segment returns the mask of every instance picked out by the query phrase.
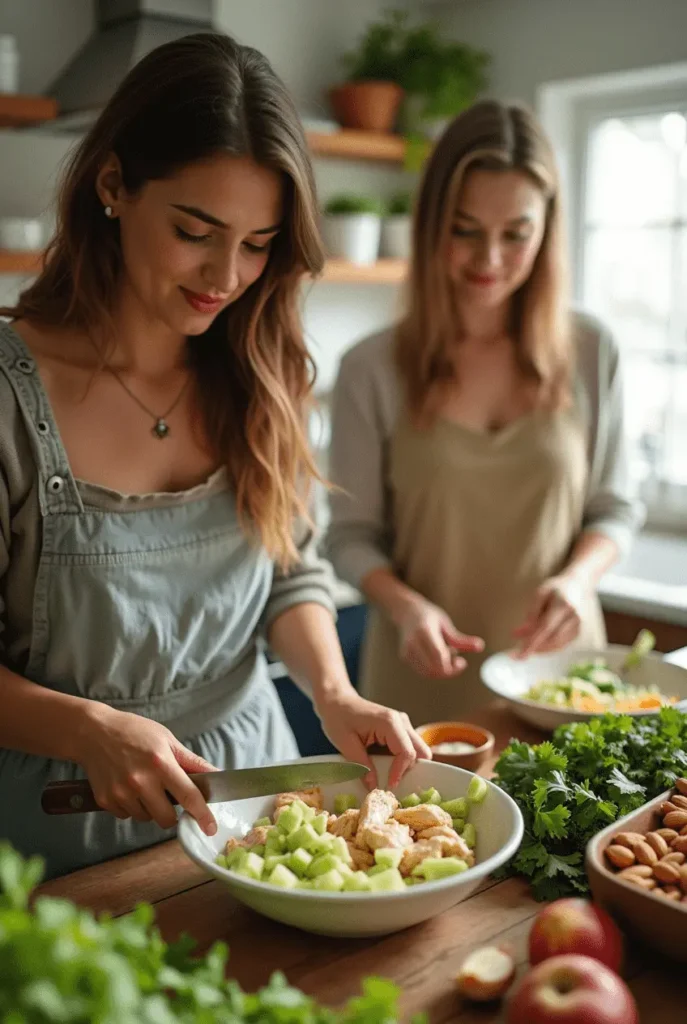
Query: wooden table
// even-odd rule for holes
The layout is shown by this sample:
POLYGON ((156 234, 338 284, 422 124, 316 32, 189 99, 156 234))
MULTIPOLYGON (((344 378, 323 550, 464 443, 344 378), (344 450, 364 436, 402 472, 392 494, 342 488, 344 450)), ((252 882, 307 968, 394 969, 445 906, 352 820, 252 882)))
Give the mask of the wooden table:
MULTIPOLYGON (((314 936, 263 918, 237 902, 219 881, 209 881, 203 871, 187 859, 176 840, 48 882, 39 889, 41 893, 66 897, 97 912, 106 911, 118 915, 128 912, 138 902, 147 901, 155 905, 158 926, 168 942, 186 931, 196 938, 200 953, 219 938, 231 946, 230 971, 247 990, 263 985, 274 970, 283 970, 291 982, 328 1005, 336 1005, 359 992, 362 978, 373 973, 393 979, 403 988, 402 1008, 404 1020, 414 1013, 425 1010, 433 1024, 458 1020, 464 1024, 495 1024, 504 1020, 503 1007, 481 1007, 465 1003, 457 996, 453 980, 465 955, 478 944, 508 942, 515 954, 520 975, 527 969, 527 938, 532 919, 542 907, 530 895, 527 884, 521 878, 498 882, 488 880, 469 898, 438 917, 400 933, 379 939, 337 939, 314 936)), ((684 967, 668 964, 652 952, 633 946, 629 952, 626 976, 639 1005, 642 1024, 684 1024, 686 1013, 684 967)), ((501 749, 512 735, 535 743, 543 737, 508 714, 498 702, 484 711, 480 722, 493 730, 501 749)), ((493 760, 482 771, 489 775, 493 760)))

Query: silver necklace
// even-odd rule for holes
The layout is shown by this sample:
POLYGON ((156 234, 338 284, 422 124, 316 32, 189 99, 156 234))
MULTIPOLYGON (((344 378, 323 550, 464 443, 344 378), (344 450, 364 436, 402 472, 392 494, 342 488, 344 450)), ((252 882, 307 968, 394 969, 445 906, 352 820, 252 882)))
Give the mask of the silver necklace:
POLYGON ((181 400, 187 388, 191 378, 190 372, 181 390, 168 410, 162 415, 158 415, 148 408, 128 386, 116 371, 108 364, 106 364, 107 368, 120 385, 129 395, 143 411, 147 413, 154 421, 154 425, 151 432, 156 438, 161 440, 167 438, 170 433, 170 428, 167 421, 169 417, 181 400))

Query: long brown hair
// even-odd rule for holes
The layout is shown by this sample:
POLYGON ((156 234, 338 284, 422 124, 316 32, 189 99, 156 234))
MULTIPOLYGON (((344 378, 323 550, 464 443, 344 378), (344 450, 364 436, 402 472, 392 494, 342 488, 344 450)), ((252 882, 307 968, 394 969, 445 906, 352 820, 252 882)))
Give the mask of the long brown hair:
POLYGON ((274 241, 264 273, 239 299, 220 314, 205 334, 188 340, 190 362, 198 378, 205 426, 214 449, 227 465, 242 523, 283 566, 293 562, 297 554, 292 537, 294 517, 307 515, 307 493, 311 481, 319 476, 308 446, 306 422, 315 369, 305 345, 298 310, 298 293, 304 273, 319 274, 324 260, 318 229, 316 191, 306 140, 294 104, 264 55, 221 34, 203 33, 182 38, 153 50, 130 71, 73 155, 61 182, 56 233, 49 247, 42 272, 14 306, 0 313, 46 326, 72 327, 94 335, 110 320, 122 271, 122 256, 117 225, 105 217, 94 185, 100 167, 112 151, 120 158, 125 189, 133 195, 150 180, 162 179, 188 164, 219 152, 252 157, 256 162, 279 172, 286 185, 285 223, 274 241))
POLYGON ((439 141, 426 167, 414 214, 412 259, 408 291, 408 312, 398 328, 396 354, 411 413, 418 424, 431 422, 446 392, 457 379, 452 356, 457 330, 453 300, 444 257, 458 195, 468 173, 474 169, 517 170, 527 174, 543 192, 547 205, 545 232, 530 277, 513 297, 511 330, 516 341, 516 354, 525 378, 535 383, 538 405, 554 409, 568 402, 572 360, 566 264, 557 169, 551 145, 533 115, 524 107, 482 100, 453 120, 439 141))

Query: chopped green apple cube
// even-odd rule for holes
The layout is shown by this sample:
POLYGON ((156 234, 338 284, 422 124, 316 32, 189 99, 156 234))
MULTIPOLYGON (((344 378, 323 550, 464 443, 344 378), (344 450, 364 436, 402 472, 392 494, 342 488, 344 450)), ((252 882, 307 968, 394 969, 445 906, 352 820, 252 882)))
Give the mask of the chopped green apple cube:
POLYGON ((344 878, 338 870, 334 869, 319 875, 312 880, 312 889, 323 891, 342 891, 344 886, 344 878))
POLYGON ((462 832, 462 837, 466 844, 470 849, 474 849, 476 842, 476 833, 475 826, 471 823, 468 822, 465 826, 462 832))
POLYGON ((344 838, 339 836, 333 838, 331 845, 331 852, 341 860, 345 864, 351 864, 352 860, 350 852, 344 838))
POLYGON ((344 883, 343 887, 344 891, 371 891, 371 885, 370 880, 364 871, 356 871, 344 876, 344 883))
POLYGON ((243 862, 239 867, 234 866, 232 869, 237 873, 256 880, 261 880, 264 864, 264 859, 258 855, 250 851, 243 862))
POLYGON ((303 848, 299 848, 289 855, 287 865, 294 873, 300 877, 305 875, 308 867, 313 859, 313 855, 303 848))
POLYGON ((456 832, 461 833, 465 825, 465 818, 452 818, 452 826, 456 832))
POLYGON ((420 802, 423 803, 435 804, 440 805, 442 801, 441 794, 433 787, 431 787, 426 790, 422 791, 419 795, 420 802))
POLYGON ((310 823, 317 835, 321 836, 326 833, 329 816, 327 812, 323 811, 313 817, 310 823))
POLYGON ((468 787, 466 796, 468 801, 475 804, 480 803, 485 799, 488 789, 488 784, 485 779, 479 776, 473 776, 468 787))
POLYGON ((357 809, 360 805, 357 797, 352 794, 339 794, 335 797, 334 804, 334 814, 339 815, 343 814, 350 809, 357 809))
POLYGON ((468 804, 467 799, 462 797, 440 803, 442 809, 449 813, 452 818, 466 818, 468 813, 468 804))
POLYGON ((303 847, 308 850, 311 845, 318 837, 311 824, 304 824, 288 835, 286 843, 287 849, 294 851, 299 847, 303 847))
POLYGON ((331 852, 333 843, 335 838, 331 833, 326 833, 321 836, 317 835, 315 840, 309 845, 308 850, 315 856, 319 855, 323 853, 331 852))
MULTIPOLYGON (((371 890, 375 892, 380 891, 404 891, 405 885, 402 877, 397 868, 388 868, 370 877, 368 873, 371 890)), ((374 871, 373 867, 370 871, 374 871)))
POLYGON ((253 827, 267 827, 272 826, 272 821, 268 816, 264 816, 255 820, 253 827))
POLYGON ((400 800, 401 808, 411 808, 419 805, 422 801, 417 793, 412 793, 400 800))
POLYGON ((386 868, 399 868, 403 855, 403 850, 399 848, 381 848, 374 851, 374 857, 376 865, 386 868))
POLYGON ((266 880, 271 884, 286 889, 292 889, 298 887, 298 878, 286 865, 280 864, 275 867, 266 880))
POLYGON ((418 876, 424 877, 427 881, 431 881, 440 879, 464 872, 468 869, 466 862, 456 857, 438 858, 430 858, 424 860, 413 869, 412 874, 417 877, 418 876))
POLYGON ((277 819, 277 825, 280 831, 288 836, 297 830, 303 824, 303 811, 297 802, 293 802, 280 810, 277 819))

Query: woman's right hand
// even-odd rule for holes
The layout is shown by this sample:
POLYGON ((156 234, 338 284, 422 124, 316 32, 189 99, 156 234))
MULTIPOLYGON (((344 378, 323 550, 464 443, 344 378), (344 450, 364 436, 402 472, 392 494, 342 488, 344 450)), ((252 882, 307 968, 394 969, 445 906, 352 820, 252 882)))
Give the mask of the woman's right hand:
POLYGON ((400 621, 400 655, 416 672, 429 678, 446 679, 460 674, 467 665, 461 653, 475 653, 484 650, 484 642, 481 638, 461 633, 443 610, 425 599, 420 599, 412 604, 400 621))
POLYGON ((214 817, 198 788, 190 780, 187 773, 198 773, 216 770, 211 764, 184 747, 166 727, 143 717, 94 702, 89 709, 79 738, 78 761, 85 770, 99 806, 122 819, 129 818, 142 822, 153 820, 163 829, 174 827, 178 821, 175 809, 165 794, 165 789, 195 818, 206 834, 213 836, 218 828, 214 817))

